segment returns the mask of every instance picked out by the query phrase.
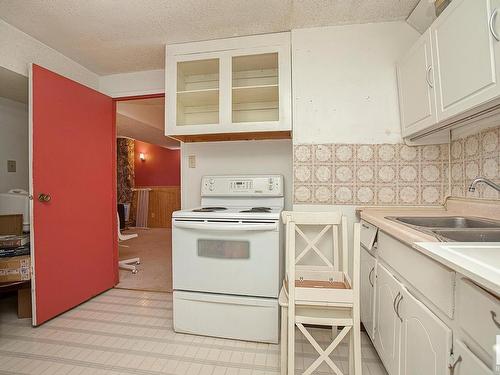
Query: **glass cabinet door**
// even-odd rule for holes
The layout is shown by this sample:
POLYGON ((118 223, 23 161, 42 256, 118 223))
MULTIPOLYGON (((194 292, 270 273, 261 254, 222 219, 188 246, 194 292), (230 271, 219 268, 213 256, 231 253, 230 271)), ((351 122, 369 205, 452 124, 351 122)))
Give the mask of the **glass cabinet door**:
POLYGON ((219 124, 219 58, 211 59, 188 61, 177 62, 177 107, 176 126, 211 124, 219 124))
POLYGON ((232 56, 232 123, 279 121, 279 87, 278 52, 252 55, 238 56, 232 56))

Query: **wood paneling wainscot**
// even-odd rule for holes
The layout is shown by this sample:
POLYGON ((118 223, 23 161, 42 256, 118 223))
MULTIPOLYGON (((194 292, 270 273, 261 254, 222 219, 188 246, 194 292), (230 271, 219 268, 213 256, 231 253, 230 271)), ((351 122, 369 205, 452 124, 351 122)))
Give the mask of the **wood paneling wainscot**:
MULTIPOLYGON (((152 189, 149 193, 148 222, 148 227, 153 228, 171 228, 171 218, 173 212, 180 209, 181 202, 180 193, 180 186, 148 186, 147 188, 152 189)), ((134 200, 131 209, 131 215, 135 216, 137 194, 134 192, 134 200)), ((137 189, 142 187, 136 186, 137 189)))

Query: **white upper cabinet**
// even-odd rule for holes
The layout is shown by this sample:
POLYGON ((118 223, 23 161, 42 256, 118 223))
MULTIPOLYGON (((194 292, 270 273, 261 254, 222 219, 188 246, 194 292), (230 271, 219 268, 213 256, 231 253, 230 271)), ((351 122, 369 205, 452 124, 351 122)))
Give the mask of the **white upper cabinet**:
POLYGON ((445 13, 434 22, 431 28, 434 56, 437 74, 437 85, 438 121, 446 120, 451 117, 500 96, 499 71, 500 67, 499 58, 500 47, 495 35, 500 36, 500 26, 497 27, 495 15, 500 4, 496 1, 484 0, 454 0, 445 13))
POLYGON ((436 20, 429 29, 397 64, 402 132, 403 136, 412 139, 416 135, 426 134, 467 121, 481 119, 481 112, 500 105, 500 22, 497 22, 497 15, 500 5, 500 0, 454 0, 436 20))
POLYGON ((407 136, 433 125, 437 122, 435 93, 434 88, 434 72, 432 59, 431 36, 430 31, 425 32, 410 50, 397 64, 398 85, 400 106, 400 116, 403 136, 407 136))
POLYGON ((289 32, 265 35, 172 45, 166 47, 166 94, 167 100, 166 123, 166 134, 182 141, 283 138, 291 138, 291 74, 290 41, 289 32))

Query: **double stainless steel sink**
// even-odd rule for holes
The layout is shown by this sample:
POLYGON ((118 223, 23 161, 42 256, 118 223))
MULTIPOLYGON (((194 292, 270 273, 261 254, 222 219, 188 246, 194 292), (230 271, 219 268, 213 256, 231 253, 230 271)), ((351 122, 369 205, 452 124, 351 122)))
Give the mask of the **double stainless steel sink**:
POLYGON ((431 217, 397 217, 391 216, 385 218, 403 224, 425 233, 432 235, 445 242, 451 241, 466 242, 500 242, 500 221, 496 221, 482 218, 455 216, 431 217))

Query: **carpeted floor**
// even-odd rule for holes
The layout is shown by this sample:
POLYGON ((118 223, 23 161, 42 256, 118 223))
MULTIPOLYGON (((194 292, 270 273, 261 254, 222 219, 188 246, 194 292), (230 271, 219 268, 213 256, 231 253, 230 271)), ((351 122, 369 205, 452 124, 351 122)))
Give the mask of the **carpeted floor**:
POLYGON ((125 245, 129 247, 119 246, 119 260, 139 257, 142 263, 137 266, 139 272, 133 275, 131 271, 124 270, 120 270, 120 281, 117 287, 120 288, 168 292, 172 292, 172 270, 171 229, 159 228, 145 229, 131 229, 122 232, 125 234, 138 233, 138 237, 133 239, 122 242, 121 245, 125 245))

